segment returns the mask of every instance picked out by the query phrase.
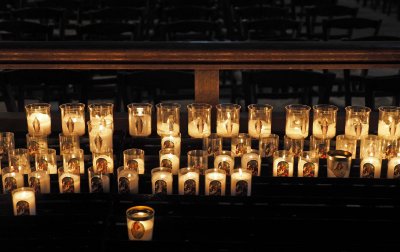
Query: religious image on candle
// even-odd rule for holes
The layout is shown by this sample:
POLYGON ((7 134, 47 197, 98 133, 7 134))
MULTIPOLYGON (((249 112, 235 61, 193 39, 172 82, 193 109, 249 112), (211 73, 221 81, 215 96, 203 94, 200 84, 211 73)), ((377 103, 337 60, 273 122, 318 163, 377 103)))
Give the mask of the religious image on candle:
POLYGON ((162 136, 167 134, 171 134, 175 135, 179 133, 180 133, 180 109, 181 105, 177 103, 160 103, 156 105, 157 113, 157 135, 162 136))
POLYGON ((320 139, 312 135, 310 138, 310 151, 313 151, 318 154, 319 158, 324 159, 328 158, 327 157, 327 153, 330 149, 330 139, 324 138, 326 139, 320 139))
POLYGON ((161 147, 162 149, 166 149, 170 148, 174 149, 174 153, 178 156, 180 156, 181 150, 181 133, 176 133, 178 134, 170 134, 162 135, 161 138, 161 147))
POLYGON ((135 169, 138 173, 139 174, 144 174, 145 170, 144 162, 145 154, 144 150, 132 148, 133 149, 128 149, 123 151, 124 167, 127 169, 135 169))
POLYGON ((72 150, 73 149, 80 149, 80 144, 79 135, 65 135, 64 133, 60 133, 59 136, 60 151, 61 155, 62 155, 67 152, 72 150))
POLYGON ((361 160, 360 165, 360 177, 363 178, 380 178, 381 170, 381 160, 378 155, 377 157, 374 156, 368 156, 370 157, 365 157, 361 160))
POLYGON ((159 151, 159 159, 160 167, 164 167, 172 169, 171 170, 173 175, 177 175, 180 165, 180 158, 174 153, 174 149, 163 149, 159 151))
POLYGON ((109 193, 110 191, 110 181, 108 173, 103 173, 98 171, 94 171, 92 167, 91 166, 88 170, 89 184, 89 192, 92 193, 109 193))
POLYGON ((223 150, 216 153, 215 152, 214 163, 214 167, 225 171, 227 175, 229 175, 233 172, 235 163, 231 151, 227 151, 223 150))
POLYGON ((220 169, 215 168, 213 169, 209 169, 205 171, 205 195, 216 196, 223 196, 225 195, 226 185, 226 175, 225 171, 220 169))
POLYGON ((153 208, 145 206, 135 206, 130 208, 126 211, 127 225, 128 234, 129 240, 140 240, 147 241, 152 240, 153 235, 154 223, 154 216, 155 212, 153 208))
POLYGON ((51 134, 51 126, 50 109, 51 105, 46 103, 37 103, 33 104, 25 105, 25 109, 27 118, 28 131, 30 135, 43 135, 47 136, 51 134))
POLYGON ((40 136, 30 135, 29 132, 26 136, 27 148, 30 156, 33 156, 43 150, 45 150, 48 148, 47 137, 48 136, 40 136))
POLYGON ((274 153, 273 158, 273 176, 276 177, 292 177, 293 175, 294 156, 291 152, 283 150, 279 150, 274 153))
POLYGON ((298 177, 318 177, 319 165, 319 161, 318 154, 314 151, 303 151, 300 156, 298 164, 298 177))
POLYGON ((253 176, 260 176, 261 172, 261 158, 258 151, 256 150, 251 150, 251 152, 249 152, 243 155, 241 159, 241 165, 242 169, 246 169, 246 170, 250 171, 253 176))
POLYGON ((250 170, 244 170, 240 168, 234 170, 231 176, 231 195, 234 196, 251 196, 252 179, 252 175, 250 170))
POLYGON ((35 166, 36 170, 39 170, 47 172, 49 174, 57 174, 56 150, 54 149, 45 149, 47 150, 42 150, 37 154, 35 156, 35 166))
POLYGON ((34 189, 33 189, 29 187, 22 187, 12 191, 12 197, 14 216, 35 215, 36 215, 36 205, 35 194, 34 189))
POLYGON ((309 113, 311 109, 309 106, 305 105, 300 105, 297 104, 293 105, 288 105, 285 107, 286 113, 286 119, 285 134, 292 139, 303 139, 307 137, 308 136, 309 126, 309 113))
POLYGON ((33 171, 29 174, 28 179, 29 187, 33 188, 36 194, 37 193, 50 193, 50 177, 46 170, 37 170, 35 171, 33 171))
POLYGON ((198 195, 199 193, 199 172, 197 169, 191 168, 182 168, 179 170, 178 177, 178 183, 179 194, 182 195, 198 195))
POLYGON ((172 172, 170 168, 162 167, 157 167, 159 168, 154 168, 151 170, 151 174, 152 190, 153 194, 163 194, 168 195, 172 194, 172 187, 173 179, 172 172))
POLYGON ((105 150, 105 152, 94 152, 92 153, 93 159, 93 169, 95 172, 104 173, 113 173, 114 169, 114 160, 112 148, 108 150, 105 150))
POLYGON ((221 151, 222 151, 222 138, 220 137, 215 133, 211 133, 208 137, 204 137, 203 140, 203 150, 207 152, 209 156, 214 155, 218 152, 221 151))
POLYGON ((194 138, 201 138, 208 137, 211 133, 211 112, 212 106, 208 104, 202 103, 192 103, 194 104, 190 104, 187 106, 188 112, 188 135, 194 138))
POLYGON ((73 149, 68 151, 63 154, 63 167, 71 172, 83 174, 85 173, 84 158, 84 150, 82 149, 73 149))
POLYGON ((151 123, 152 105, 148 103, 132 103, 128 105, 127 104, 128 109, 129 121, 129 134, 132 136, 147 136, 151 135, 151 130, 152 125, 151 123))
POLYGON ((260 135, 259 144, 259 152, 261 157, 272 157, 273 153, 278 150, 279 146, 279 135, 274 134, 270 134, 266 135, 262 134, 260 135))
POLYGON ((400 107, 390 106, 383 106, 379 108, 378 135, 379 136, 385 139, 396 139, 400 138, 400 107))
POLYGON ((345 178, 349 177, 351 165, 352 155, 350 152, 341 150, 331 150, 328 152, 327 165, 328 170, 327 168, 328 177, 345 178))
POLYGON ((124 169, 126 168, 122 166, 117 169, 118 191, 121 194, 137 194, 138 192, 139 177, 137 171, 132 169, 124 169))
POLYGON ((19 169, 15 169, 8 167, 6 167, 2 169, 2 177, 3 193, 6 194, 10 193, 14 190, 16 189, 24 186, 24 180, 23 173, 18 170, 19 169))
POLYGON ((59 107, 61 111, 61 115, 62 131, 64 135, 72 135, 83 136, 85 133, 85 104, 81 103, 67 103, 59 106, 59 107))
POLYGON ((80 193, 80 175, 78 170, 78 172, 74 171, 66 170, 62 167, 61 166, 58 170, 59 184, 59 189, 60 193, 80 193))
POLYGON ((313 136, 314 136, 319 139, 331 139, 335 137, 336 133, 336 124, 337 112, 338 108, 333 105, 329 105, 324 104, 320 105, 317 105, 313 106, 313 136))
POLYGON ((104 151, 107 149, 112 149, 113 147, 113 125, 112 123, 108 123, 104 120, 99 121, 101 122, 96 122, 88 121, 89 140, 90 142, 90 151, 93 152, 99 152, 104 151))
POLYGON ((387 178, 392 179, 396 179, 400 178, 400 156, 396 156, 396 157, 391 158, 388 163, 388 167, 387 178))
POLYGON ((21 148, 17 148, 9 151, 9 166, 11 169, 15 169, 24 174, 29 174, 31 170, 30 167, 30 163, 28 149, 21 148))
POLYGON ((110 103, 94 103, 88 105, 90 120, 91 121, 95 124, 101 123, 103 121, 107 122, 105 123, 113 125, 113 114, 114 104, 110 103))
POLYGON ((367 107, 359 106, 349 106, 345 108, 346 112, 345 135, 352 136, 356 137, 358 140, 362 137, 368 135, 369 129, 369 118, 371 109, 367 107))
POLYGON ((208 154, 206 151, 200 150, 192 150, 187 152, 187 167, 197 169, 199 170, 200 174, 204 175, 204 171, 208 168, 208 154))
POLYGON ((259 138, 261 134, 267 135, 271 134, 271 116, 273 107, 270 105, 251 104, 248 107, 249 112, 248 113, 249 118, 248 121, 248 134, 253 138, 259 138))
POLYGON ((244 133, 241 133, 231 138, 231 151, 234 157, 240 157, 247 153, 251 151, 251 139, 249 135, 244 133))
POLYGON ((216 106, 217 110, 217 127, 216 132, 218 136, 223 137, 230 137, 235 136, 239 134, 239 126, 240 110, 241 106, 236 104, 219 104, 216 106))
POLYGON ((304 148, 304 139, 293 139, 285 135, 284 138, 284 150, 286 150, 293 154, 295 157, 299 157, 304 148))

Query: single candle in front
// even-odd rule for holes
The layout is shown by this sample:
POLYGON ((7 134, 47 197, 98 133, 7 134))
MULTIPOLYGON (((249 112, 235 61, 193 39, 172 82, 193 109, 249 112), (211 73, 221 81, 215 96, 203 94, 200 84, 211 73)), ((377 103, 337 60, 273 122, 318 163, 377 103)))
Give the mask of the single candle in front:
POLYGON ((152 240, 154 224, 154 209, 146 206, 136 206, 130 208, 126 211, 127 223, 127 227, 129 240, 139 240, 148 241, 152 240))
POLYGON ((34 189, 30 188, 23 187, 12 191, 13 212, 15 216, 32 215, 36 215, 36 205, 35 194, 34 189))

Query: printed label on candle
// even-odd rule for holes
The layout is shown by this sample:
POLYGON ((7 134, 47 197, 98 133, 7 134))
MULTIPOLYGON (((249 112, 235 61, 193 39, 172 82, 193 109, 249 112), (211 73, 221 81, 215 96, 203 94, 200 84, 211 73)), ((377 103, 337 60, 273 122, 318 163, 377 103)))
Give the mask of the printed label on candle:
POLYGON ((289 152, 293 153, 293 155, 298 156, 301 152, 301 144, 296 142, 295 142, 291 144, 289 150, 289 152))
POLYGON ((236 156, 240 156, 246 153, 246 147, 244 143, 238 143, 235 147, 235 154, 236 156))
POLYGON ((17 213, 18 216, 25 215, 30 215, 30 212, 29 203, 26 201, 21 200, 23 201, 18 201, 16 205, 17 213))
POLYGON ((30 154, 33 154, 38 152, 40 148, 40 144, 37 141, 31 140, 28 145, 28 150, 30 154))
POLYGON ((400 178, 400 164, 397 164, 394 168, 394 178, 400 178))
POLYGON ((71 177, 64 177, 62 180, 62 192, 65 193, 74 193, 74 179, 71 177))
POLYGON ((139 117, 134 118, 136 119, 135 125, 136 129, 136 131, 140 134, 142 133, 144 128, 144 124, 142 119, 143 118, 139 117))
POLYGON ((172 161, 168 159, 163 159, 160 164, 161 167, 165 167, 173 169, 172 168, 172 161))
POLYGON ((103 140, 101 136, 98 134, 97 135, 94 140, 95 145, 98 150, 99 150, 103 149, 101 148, 103 144, 103 140))
POLYGON ((385 158, 390 159, 391 157, 395 157, 397 154, 395 149, 393 145, 390 144, 386 146, 385 151, 385 158))
POLYGON ((40 122, 36 116, 35 118, 32 125, 35 132, 38 133, 40 132, 40 122))
POLYGON ((362 131, 362 124, 361 122, 355 125, 354 126, 355 132, 357 137, 359 137, 361 135, 362 131))
POLYGON ((209 195, 218 196, 220 196, 222 191, 222 186, 220 181, 214 180, 210 182, 209 187, 209 195))
POLYGON ((40 158, 38 161, 38 166, 37 164, 38 170, 47 171, 48 169, 48 161, 44 158, 40 158))
POLYGON ((29 186, 35 190, 35 193, 40 193, 41 191, 40 179, 35 177, 31 177, 29 180, 29 186))
POLYGON ((155 183, 155 194, 167 194, 167 183, 163 180, 157 180, 155 183))
POLYGON ((139 164, 136 160, 132 159, 134 160, 128 160, 127 163, 127 167, 128 169, 132 169, 138 171, 139 167, 139 164))
POLYGON ((282 177, 288 177, 289 175, 289 164, 285 161, 280 161, 277 165, 277 176, 282 177))
POLYGON ((125 177, 120 177, 118 183, 118 189, 119 193, 125 194, 129 194, 130 193, 129 180, 125 177))
POLYGON ((108 171, 108 163, 106 159, 104 158, 98 158, 96 161, 96 171, 99 173, 107 173, 108 171))
POLYGON ((266 158, 267 157, 272 156, 275 151, 276 151, 276 147, 275 144, 271 143, 263 143, 262 145, 262 149, 264 150, 266 158))
POLYGON ((144 226, 141 222, 137 221, 134 221, 131 228, 131 233, 134 238, 136 239, 140 239, 144 236, 145 232, 146 231, 144 226))
POLYGON ((165 149, 166 148, 174 148, 174 146, 175 146, 173 141, 169 140, 165 140, 163 144, 163 148, 165 149))
POLYGON ((195 195, 196 193, 196 181, 192 179, 189 179, 184 182, 184 195, 195 195))
POLYGON ((71 117, 69 117, 66 124, 67 128, 69 133, 73 133, 74 129, 74 125, 75 126, 73 121, 71 117))
POLYGON ((235 189, 235 192, 237 196, 247 196, 248 190, 248 183, 246 181, 242 180, 238 181, 237 181, 235 189))
POLYGON ((320 158, 325 159, 327 158, 327 151, 326 144, 322 143, 318 145, 318 153, 320 158))
POLYGON ((66 141, 62 143, 62 147, 61 151, 64 152, 68 150, 70 150, 74 148, 73 142, 69 140, 67 141, 66 141))
POLYGON ((308 162, 303 165, 303 177, 314 177, 315 175, 315 164, 311 162, 308 162))
POLYGON ((4 193, 10 193, 12 190, 17 189, 17 182, 15 178, 13 177, 6 177, 4 180, 5 185, 4 186, 4 193))
POLYGON ((258 176, 258 164, 257 160, 251 160, 247 163, 246 167, 248 168, 246 169, 251 171, 253 176, 258 176))
POLYGON ((218 169, 220 169, 225 170, 227 174, 230 174, 230 163, 227 161, 222 161, 218 163, 218 169))
POLYGON ((362 177, 365 178, 374 178, 374 172, 375 168, 373 164, 369 163, 365 163, 363 166, 362 171, 362 177))
POLYGON ((103 192, 103 188, 102 179, 99 177, 93 177, 91 180, 91 189, 92 193, 101 193, 103 192))
POLYGON ((80 160, 77 158, 71 158, 68 162, 68 171, 74 173, 79 173, 80 169, 80 160))
POLYGON ((332 171, 336 177, 344 177, 347 169, 347 163, 345 162, 336 162, 336 165, 334 162, 333 167, 334 167, 332 171))

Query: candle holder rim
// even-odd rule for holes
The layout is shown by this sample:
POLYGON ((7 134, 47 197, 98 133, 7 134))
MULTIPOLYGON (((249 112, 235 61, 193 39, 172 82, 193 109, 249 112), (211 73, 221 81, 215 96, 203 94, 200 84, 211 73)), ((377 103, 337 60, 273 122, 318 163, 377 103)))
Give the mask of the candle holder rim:
POLYGON ((361 113, 365 113, 363 112, 369 113, 371 112, 371 108, 364 106, 354 105, 352 106, 346 106, 345 108, 346 112, 361 113))
POLYGON ((214 153, 214 157, 216 157, 220 155, 227 155, 233 158, 232 153, 232 151, 226 150, 220 150, 214 153))
POLYGON ((15 148, 11 150, 9 150, 9 155, 11 151, 11 154, 17 155, 28 154, 29 152, 30 151, 26 148, 15 148))
POLYGON ((77 153, 82 154, 80 153, 84 154, 84 150, 82 148, 78 148, 74 147, 73 148, 67 149, 63 151, 63 154, 70 154, 77 153))
POLYGON ((174 154, 175 156, 175 148, 164 148, 160 150, 159 149, 159 153, 160 155, 165 154, 174 154))
POLYGON ((182 108, 181 107, 181 104, 173 102, 164 102, 156 104, 156 108, 160 109, 163 108, 178 109, 182 108))
POLYGON ((123 156, 124 154, 129 155, 139 155, 143 154, 144 156, 145 152, 143 149, 135 148, 129 148, 131 149, 127 149, 123 150, 123 156), (134 153, 129 153, 132 152, 134 153))
POLYGON ((381 112, 400 112, 400 107, 396 106, 380 106, 379 108, 378 106, 378 111, 381 112), (390 111, 387 111, 388 110, 390 111))
POLYGON ((217 110, 230 109, 234 109, 239 110, 241 109, 241 105, 232 103, 219 103, 221 104, 217 104, 216 107, 217 110))
POLYGON ((154 106, 150 103, 131 103, 127 105, 128 110, 129 108, 140 107, 140 106, 150 108, 150 109, 154 106))
POLYGON ((309 111, 311 110, 311 107, 307 105, 301 104, 290 104, 285 106, 285 110, 288 111, 290 109, 294 110, 309 111))
POLYGON ((191 150, 187 152, 187 154, 188 156, 194 154, 195 156, 199 156, 195 154, 200 154, 202 156, 207 155, 208 157, 208 152, 204 150, 200 150, 198 149, 196 150, 191 150))
POLYGON ((374 134, 369 134, 367 135, 361 136, 361 139, 359 140, 365 140, 363 141, 368 140, 381 140, 383 139, 379 136, 374 134))
POLYGON ((59 105, 60 110, 65 109, 77 109, 84 110, 86 106, 84 103, 66 103, 59 105))
POLYGON ((343 139, 350 140, 355 141, 353 140, 358 140, 357 137, 349 135, 343 134, 338 134, 340 135, 336 135, 336 141, 339 136, 339 139, 343 139))
POLYGON ((6 136, 10 136, 14 137, 15 133, 14 135, 14 132, 8 131, 4 131, 6 132, 0 132, 0 136, 5 137, 6 136))
POLYGON ((183 167, 179 169, 178 172, 179 175, 184 175, 190 172, 198 172, 196 173, 200 174, 200 169, 192 167, 183 167))
POLYGON ((9 166, 4 166, 6 167, 1 168, 1 174, 4 175, 10 173, 18 173, 22 175, 24 174, 18 170, 20 169, 16 169, 9 166))
POLYGON ((106 176, 109 177, 109 173, 108 172, 104 172, 100 171, 97 169, 96 170, 92 167, 94 166, 91 166, 87 169, 88 173, 88 178, 90 178, 92 174, 93 175, 100 175, 102 178, 102 176, 106 176))
POLYGON ((161 138, 168 137, 177 137, 181 138, 181 134, 180 132, 176 132, 172 131, 168 133, 161 133, 161 138))
POLYGON ((155 214, 155 210, 152 208, 148 206, 145 206, 141 205, 139 206, 135 206, 131 207, 126 210, 126 216, 129 220, 144 221, 153 219, 153 218, 155 214), (138 212, 142 212, 144 211, 148 214, 146 216, 142 216, 134 217, 133 219, 133 214, 138 212))
POLYGON ((247 107, 249 111, 253 109, 262 110, 268 109, 267 110, 267 111, 271 111, 273 110, 273 106, 269 104, 251 104, 247 106, 247 107))
POLYGON ((100 109, 103 106, 114 108, 114 104, 109 102, 100 102, 98 103, 92 103, 88 105, 88 109, 91 109, 99 107, 100 109))
POLYGON ((209 168, 207 169, 206 169, 204 174, 207 175, 208 173, 215 172, 220 173, 226 175, 226 171, 224 169, 216 168, 209 168))
POLYGON ((212 105, 211 105, 207 103, 190 103, 192 104, 188 104, 187 107, 188 111, 190 109, 196 108, 194 109, 205 109, 210 110, 212 109, 212 105))
POLYGON ((51 104, 47 103, 33 103, 25 105, 25 110, 27 111, 33 109, 49 109, 51 108, 51 104))
POLYGON ((249 170, 245 168, 243 168, 239 167, 241 168, 236 168, 232 170, 232 174, 231 175, 237 172, 240 172, 241 169, 242 173, 247 173, 251 175, 252 175, 252 171, 249 170))
POLYGON ((31 187, 27 187, 23 186, 25 187, 20 187, 15 189, 11 191, 12 196, 13 195, 18 192, 23 191, 30 191, 34 193, 35 193, 35 189, 31 187))
POLYGON ((332 160, 335 159, 342 160, 346 160, 352 157, 352 153, 348 151, 340 150, 329 150, 327 153, 328 159, 332 160), (345 158, 339 158, 336 156, 342 156, 345 158))
POLYGON ((151 170, 151 174, 161 171, 164 171, 171 174, 172 177, 172 169, 167 167, 156 167, 152 169, 151 170))
POLYGON ((317 105, 313 105, 313 107, 312 107, 314 111, 316 111, 321 110, 325 108, 326 109, 328 109, 328 111, 332 111, 337 112, 339 108, 336 106, 332 104, 315 104, 317 105))
POLYGON ((278 150, 274 151, 274 152, 272 156, 275 157, 273 156, 281 157, 285 157, 294 158, 294 154, 288 150, 278 150))

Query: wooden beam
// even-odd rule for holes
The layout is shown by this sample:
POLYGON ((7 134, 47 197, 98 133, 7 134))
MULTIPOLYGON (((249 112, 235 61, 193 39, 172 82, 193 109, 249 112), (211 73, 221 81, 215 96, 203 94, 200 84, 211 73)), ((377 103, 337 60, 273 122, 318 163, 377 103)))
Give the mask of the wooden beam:
POLYGON ((195 70, 195 103, 207 103, 213 106, 217 105, 219 102, 219 70, 195 70))

